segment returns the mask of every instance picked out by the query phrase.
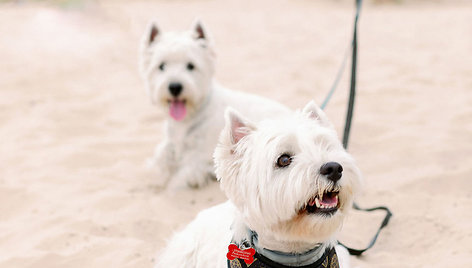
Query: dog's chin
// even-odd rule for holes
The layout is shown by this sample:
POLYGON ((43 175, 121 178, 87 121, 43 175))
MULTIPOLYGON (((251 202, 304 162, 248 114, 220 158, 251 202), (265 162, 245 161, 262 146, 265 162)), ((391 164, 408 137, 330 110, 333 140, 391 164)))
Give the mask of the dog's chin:
POLYGON ((308 200, 306 202, 299 210, 299 215, 318 216, 327 217, 331 217, 335 215, 339 210, 341 206, 341 201, 339 198, 339 191, 327 191, 322 194, 317 194, 312 197, 308 200))
POLYGON ((338 230, 341 225, 345 215, 343 206, 345 205, 340 197, 341 195, 336 191, 327 191, 321 195, 315 194, 306 201, 289 220, 278 223, 272 230, 280 236, 280 238, 289 241, 321 242, 329 238, 338 230))

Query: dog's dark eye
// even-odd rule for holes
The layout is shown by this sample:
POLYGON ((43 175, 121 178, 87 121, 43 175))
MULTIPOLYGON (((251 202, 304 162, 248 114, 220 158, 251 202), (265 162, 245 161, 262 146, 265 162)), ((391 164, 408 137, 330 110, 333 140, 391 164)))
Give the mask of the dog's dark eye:
POLYGON ((160 64, 159 67, 160 70, 163 71, 165 70, 165 63, 164 62, 160 64))
POLYGON ((287 154, 282 154, 277 160, 277 166, 282 168, 290 165, 292 161, 292 157, 291 156, 287 154))
POLYGON ((195 68, 194 64, 190 62, 190 63, 187 64, 187 70, 191 71, 195 69, 195 68))

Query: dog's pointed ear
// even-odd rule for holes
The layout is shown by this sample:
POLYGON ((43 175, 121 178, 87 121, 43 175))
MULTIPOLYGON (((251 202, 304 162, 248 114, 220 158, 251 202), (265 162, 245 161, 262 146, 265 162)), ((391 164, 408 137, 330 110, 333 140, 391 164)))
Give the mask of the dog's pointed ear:
POLYGON ((160 34, 160 32, 159 27, 158 27, 156 22, 152 21, 153 22, 149 23, 147 33, 145 37, 145 41, 148 46, 152 44, 156 41, 157 41, 158 37, 160 34))
POLYGON ((216 55, 214 48, 214 44, 213 39, 210 32, 204 27, 202 22, 198 19, 196 19, 193 23, 191 27, 190 33, 192 38, 203 48, 208 50, 210 56, 214 58, 216 55))
POLYGON ((206 30, 205 32, 204 27, 202 23, 199 19, 196 19, 193 24, 192 29, 193 33, 193 37, 198 40, 200 39, 207 40, 208 40, 208 36, 206 30))
POLYGON ((319 121, 322 125, 332 126, 331 122, 328 119, 325 113, 317 106, 313 100, 312 100, 304 107, 302 113, 306 115, 308 118, 319 121))
POLYGON ((242 139, 256 129, 255 126, 246 119, 241 115, 237 111, 230 107, 228 107, 225 112, 225 117, 226 125, 225 130, 229 132, 229 136, 231 144, 236 144, 242 139))
POLYGON ((139 65, 140 71, 142 75, 145 75, 149 69, 152 56, 153 47, 151 46, 157 42, 161 34, 161 32, 155 21, 151 21, 148 25, 144 34, 142 38, 140 46, 139 65))

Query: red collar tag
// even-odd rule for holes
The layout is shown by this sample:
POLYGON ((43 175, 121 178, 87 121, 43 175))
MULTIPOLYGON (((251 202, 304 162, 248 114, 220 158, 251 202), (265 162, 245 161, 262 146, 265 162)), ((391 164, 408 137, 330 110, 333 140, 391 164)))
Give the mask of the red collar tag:
POLYGON ((228 251, 227 255, 226 255, 229 260, 233 260, 236 258, 244 260, 245 263, 249 265, 250 264, 254 261, 255 248, 249 248, 244 250, 240 250, 238 246, 234 244, 230 244, 228 247, 228 251))

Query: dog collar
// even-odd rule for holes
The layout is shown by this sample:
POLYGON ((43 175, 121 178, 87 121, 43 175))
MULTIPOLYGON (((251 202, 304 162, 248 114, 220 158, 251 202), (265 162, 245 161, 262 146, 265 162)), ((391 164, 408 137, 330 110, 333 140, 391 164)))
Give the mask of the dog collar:
MULTIPOLYGON (((291 268, 295 267, 304 268, 339 268, 339 262, 334 247, 326 248, 320 245, 306 252, 298 254, 293 254, 270 250, 258 246, 257 233, 248 229, 248 239, 244 239, 240 244, 241 249, 237 248, 241 252, 246 251, 255 252, 253 257, 249 255, 249 258, 230 258, 231 252, 228 253, 228 259, 227 264, 229 268, 241 267, 242 268, 248 267, 263 268, 291 268)), ((228 248, 230 250, 238 247, 234 240, 228 248)))

